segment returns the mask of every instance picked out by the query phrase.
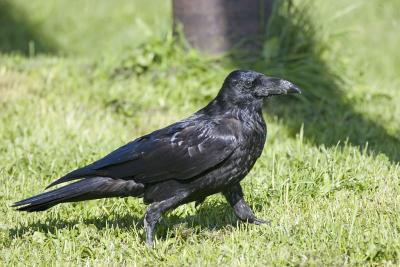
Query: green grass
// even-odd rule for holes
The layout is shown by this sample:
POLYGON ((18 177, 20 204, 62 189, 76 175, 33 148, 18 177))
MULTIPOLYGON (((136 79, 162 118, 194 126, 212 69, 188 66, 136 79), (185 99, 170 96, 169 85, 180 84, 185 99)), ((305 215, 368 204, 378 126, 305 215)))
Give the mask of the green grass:
POLYGON ((119 0, 117 6, 105 1, 86 1, 81 5, 67 1, 0 1, 0 21, 5 27, 0 27, 0 170, 0 265, 148 265, 249 266, 280 265, 400 265, 400 165, 400 106, 400 56, 397 52, 400 41, 400 5, 398 1, 338 1, 295 1, 291 9, 285 3, 278 5, 272 18, 265 48, 256 62, 240 60, 236 57, 206 58, 190 50, 168 33, 170 7, 164 1, 151 4, 119 0), (264 153, 243 183, 246 197, 258 216, 272 221, 271 225, 257 226, 238 223, 226 202, 218 195, 209 198, 196 210, 193 203, 181 207, 165 216, 157 229, 155 248, 150 250, 144 245, 142 217, 146 208, 139 199, 112 199, 60 205, 46 212, 34 214, 17 213, 9 206, 15 201, 41 192, 48 183, 75 168, 91 162, 132 139, 184 117, 199 109, 216 94, 225 75, 234 68, 250 68, 296 81, 305 93, 300 97, 284 97, 272 99, 264 106, 269 133, 264 153), (138 29, 128 24, 137 19, 142 28, 138 29))
POLYGON ((27 54, 31 53, 64 54, 75 54, 88 55, 97 57, 101 54, 109 54, 132 48, 132 44, 142 43, 152 36, 160 36, 166 33, 172 23, 169 17, 171 6, 169 1, 157 0, 151 1, 137 0, 133 1, 121 0, 110 1, 102 0, 68 1, 62 0, 48 1, 0 0, 0 51, 17 51, 27 54))

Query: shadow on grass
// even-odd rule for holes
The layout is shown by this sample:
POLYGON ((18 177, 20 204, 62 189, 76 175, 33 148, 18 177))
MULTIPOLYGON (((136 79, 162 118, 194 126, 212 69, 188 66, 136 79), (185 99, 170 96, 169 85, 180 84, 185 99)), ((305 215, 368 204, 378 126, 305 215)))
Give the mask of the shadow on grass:
POLYGON ((291 5, 291 1, 276 1, 275 7, 270 20, 268 32, 264 46, 257 61, 245 61, 232 57, 232 62, 236 68, 247 68, 254 69, 272 76, 279 76, 294 82, 303 89, 303 95, 296 97, 278 97, 270 99, 265 106, 266 113, 279 117, 288 128, 291 135, 294 136, 299 133, 301 127, 304 121, 304 138, 314 144, 332 146, 337 145, 340 140, 343 144, 347 139, 349 144, 359 146, 361 150, 368 142, 368 151, 376 154, 383 153, 393 162, 398 162, 400 158, 400 140, 398 136, 390 135, 385 128, 356 111, 352 102, 346 98, 343 91, 345 87, 339 72, 335 74, 323 58, 323 53, 330 52, 319 39, 315 27, 308 14, 309 6, 305 5, 303 9, 291 5))
POLYGON ((62 218, 63 219, 48 219, 45 223, 36 221, 28 224, 27 226, 18 226, 14 228, 9 230, 9 236, 12 238, 17 238, 24 235, 28 233, 39 232, 47 233, 56 234, 58 230, 63 229, 73 229, 77 225, 83 224, 88 225, 93 225, 100 230, 106 228, 119 228, 128 230, 136 227, 143 228, 142 218, 130 214, 119 217, 116 219, 110 219, 105 215, 101 217, 97 218, 93 218, 80 220, 74 219, 71 220, 62 218))
MULTIPOLYGON (((168 235, 175 226, 180 224, 185 225, 186 229, 191 232, 195 231, 198 232, 205 229, 210 231, 223 229, 227 226, 236 226, 238 222, 230 206, 226 203, 203 203, 196 211, 195 215, 183 216, 175 213, 164 215, 162 221, 156 226, 156 235, 158 239, 164 240, 168 238, 168 235)), ((24 226, 18 226, 9 230, 9 238, 18 238, 30 233, 39 232, 55 234, 61 229, 74 229, 78 225, 82 224, 95 226, 99 230, 107 228, 117 228, 129 231, 134 229, 143 230, 143 217, 131 214, 127 214, 116 218, 110 219, 107 215, 97 218, 93 218, 80 220, 74 219, 48 219, 45 223, 36 221, 24 226)))
POLYGON ((27 14, 18 8, 8 0, 0 0, 0 52, 3 53, 18 52, 26 55, 30 54, 41 53, 53 54, 57 52, 57 49, 54 41, 43 33, 40 29, 39 25, 35 25, 27 20, 27 14))

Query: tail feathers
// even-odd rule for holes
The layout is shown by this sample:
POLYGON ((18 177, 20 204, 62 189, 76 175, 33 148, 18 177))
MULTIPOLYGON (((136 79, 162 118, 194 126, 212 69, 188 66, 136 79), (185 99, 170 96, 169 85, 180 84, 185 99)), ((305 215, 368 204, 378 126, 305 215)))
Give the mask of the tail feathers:
POLYGON ((31 212, 38 211, 42 211, 60 203, 81 201, 86 200, 113 197, 124 197, 131 196, 142 197, 144 190, 144 185, 131 180, 115 179, 107 177, 93 177, 89 178, 85 178, 57 189, 34 196, 17 202, 12 205, 14 207, 18 207, 18 210, 31 212))
POLYGON ((47 189, 56 185, 67 182, 75 180, 89 177, 93 177, 102 176, 100 173, 89 168, 89 166, 85 166, 87 167, 80 168, 71 172, 49 184, 46 188, 47 189))

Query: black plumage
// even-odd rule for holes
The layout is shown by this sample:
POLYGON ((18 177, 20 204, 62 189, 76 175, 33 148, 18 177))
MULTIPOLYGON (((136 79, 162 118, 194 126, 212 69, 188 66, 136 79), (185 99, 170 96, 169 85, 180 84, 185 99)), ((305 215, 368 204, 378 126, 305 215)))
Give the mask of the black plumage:
POLYGON ((73 171, 52 183, 48 187, 74 180, 79 180, 62 187, 15 203, 19 210, 31 212, 45 210, 59 203, 79 201, 109 197, 143 197, 145 203, 150 205, 145 213, 146 243, 151 244, 154 227, 164 212, 186 203, 194 201, 199 204, 209 195, 221 192, 233 208, 235 213, 241 220, 258 224, 265 223, 262 219, 257 219, 244 199, 240 182, 251 169, 262 152, 266 138, 266 126, 262 114, 262 105, 265 98, 270 96, 291 93, 301 93, 293 83, 277 78, 269 77, 251 70, 237 70, 229 74, 217 96, 207 106, 185 119, 137 139, 119 148, 96 162, 73 171))

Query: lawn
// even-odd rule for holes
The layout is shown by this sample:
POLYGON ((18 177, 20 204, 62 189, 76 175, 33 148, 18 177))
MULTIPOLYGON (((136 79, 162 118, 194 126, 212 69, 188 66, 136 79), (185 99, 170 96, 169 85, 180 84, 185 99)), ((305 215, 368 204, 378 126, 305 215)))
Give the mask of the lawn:
POLYGON ((267 40, 256 62, 230 55, 220 58, 207 58, 187 48, 184 40, 172 36, 169 29, 171 8, 167 1, 85 1, 79 4, 73 1, 49 1, 0 0, 0 266, 95 265, 201 266, 330 265, 400 265, 400 75, 400 33, 400 2, 395 0, 310 1, 278 2, 270 22, 267 40), (47 184, 74 168, 87 164, 139 136, 169 124, 198 110, 214 97, 227 73, 236 68, 251 68, 264 73, 282 77, 297 83, 305 92, 299 97, 284 97, 272 99, 265 104, 264 116, 268 124, 268 138, 263 154, 243 183, 246 198, 259 217, 271 220, 271 225, 256 226, 239 223, 221 195, 210 196, 199 208, 189 203, 166 215, 157 229, 155 247, 151 250, 144 244, 143 215, 146 208, 141 199, 111 199, 59 205, 45 212, 31 214, 15 212, 10 206, 13 202, 43 191, 47 184))

